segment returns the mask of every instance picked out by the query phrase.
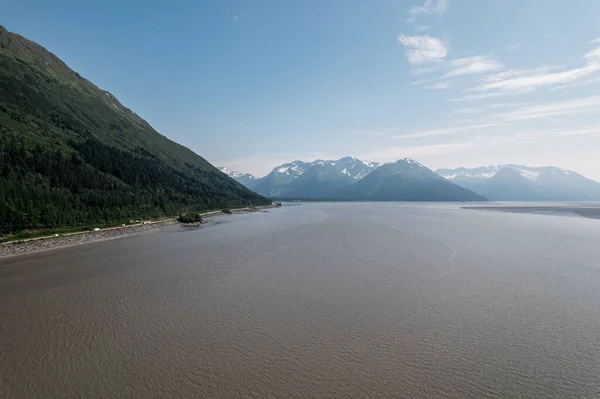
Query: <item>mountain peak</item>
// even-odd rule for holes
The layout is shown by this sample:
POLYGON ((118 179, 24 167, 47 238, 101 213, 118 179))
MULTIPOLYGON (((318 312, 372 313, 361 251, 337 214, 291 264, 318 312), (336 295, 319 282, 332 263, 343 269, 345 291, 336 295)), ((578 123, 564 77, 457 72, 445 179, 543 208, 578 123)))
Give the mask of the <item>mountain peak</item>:
POLYGON ((396 164, 406 164, 418 166, 423 167, 423 165, 416 161, 410 158, 403 158, 391 163, 396 164))

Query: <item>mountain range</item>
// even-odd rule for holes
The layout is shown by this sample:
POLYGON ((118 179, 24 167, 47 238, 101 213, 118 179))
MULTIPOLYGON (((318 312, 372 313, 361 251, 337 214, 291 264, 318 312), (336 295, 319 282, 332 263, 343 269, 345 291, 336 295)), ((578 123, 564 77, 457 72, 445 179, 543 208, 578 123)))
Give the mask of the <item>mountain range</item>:
POLYGON ((438 169, 436 172, 445 178, 463 187, 473 191, 492 200, 503 201, 595 201, 600 200, 600 183, 589 179, 573 171, 561 168, 549 166, 545 167, 533 167, 510 164, 508 165, 496 165, 474 168, 438 169))
MULTIPOLYGON (((311 162, 296 161, 278 166, 263 178, 253 178, 249 183, 245 183, 247 187, 264 196, 275 199, 332 200, 375 201, 481 201, 486 199, 445 179, 416 161, 407 158, 384 164, 363 161, 352 157, 345 157, 337 160, 318 160, 311 162)), ((243 174, 229 172, 232 177, 243 174)))
POLYGON ((259 194, 272 198, 289 199, 357 200, 454 201, 466 201, 486 199, 497 201, 589 201, 600 200, 600 184, 572 171, 555 167, 532 167, 520 165, 496 165, 474 168, 439 169, 434 172, 415 161, 407 159, 385 164, 373 163, 346 156, 338 160, 325 161, 321 160, 310 162, 296 161, 278 166, 264 178, 238 179, 244 174, 228 173, 259 194))
POLYGON ((155 131, 146 121, 124 106, 110 93, 99 88, 72 70, 56 56, 41 46, 0 26, 0 233, 49 228, 69 228, 112 223, 122 223, 130 219, 174 215, 187 210, 198 210, 266 204, 270 202, 220 172, 203 158, 155 131))

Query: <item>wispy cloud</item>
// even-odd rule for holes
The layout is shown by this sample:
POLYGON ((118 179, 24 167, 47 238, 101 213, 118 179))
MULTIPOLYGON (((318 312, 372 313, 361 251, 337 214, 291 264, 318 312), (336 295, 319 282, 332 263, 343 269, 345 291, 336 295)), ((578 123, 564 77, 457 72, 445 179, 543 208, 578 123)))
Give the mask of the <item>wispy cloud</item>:
POLYGON ((589 135, 596 136, 600 136, 600 125, 595 125, 577 129, 557 130, 550 131, 546 130, 542 131, 524 131, 515 133, 514 137, 519 140, 526 140, 529 142, 537 142, 551 138, 567 137, 574 136, 589 135))
POLYGON ((406 146, 388 147, 362 154, 358 156, 361 159, 367 159, 371 161, 382 162, 388 162, 397 160, 401 158, 409 157, 418 159, 422 157, 452 153, 472 148, 478 144, 475 142, 462 142, 460 143, 454 143, 416 146, 406 146))
POLYGON ((450 79, 471 75, 480 75, 504 69, 504 65, 495 59, 489 56, 474 56, 465 58, 455 59, 448 61, 441 59, 431 67, 425 67, 417 68, 417 72, 413 70, 413 74, 423 75, 438 71, 446 71, 440 76, 424 79, 413 82, 413 84, 421 84, 443 80, 444 81, 423 87, 427 90, 436 89, 443 89, 451 87, 450 79))
POLYGON ((505 97, 510 95, 530 93, 533 90, 529 89, 527 90, 523 90, 512 92, 492 92, 476 94, 470 94, 460 97, 452 99, 451 101, 456 102, 479 100, 494 98, 505 97))
POLYGON ((524 106, 517 109, 493 113, 470 123, 456 126, 442 128, 414 131, 388 137, 391 139, 409 139, 458 134, 473 131, 493 128, 517 123, 554 117, 595 113, 600 109, 600 96, 591 96, 568 101, 554 102, 524 106))
POLYGON ((488 56, 474 56, 472 57, 455 59, 448 62, 448 67, 449 71, 442 77, 454 77, 458 76, 482 74, 497 71, 503 69, 504 65, 493 58, 488 56))
POLYGON ((494 127, 505 124, 507 122, 491 122, 489 123, 483 123, 445 128, 423 130, 410 132, 405 134, 389 137, 392 139, 409 139, 429 137, 435 136, 448 135, 461 132, 464 132, 494 127))
POLYGON ((563 66, 547 65, 541 65, 538 67, 527 69, 512 69, 501 72, 484 77, 484 80, 488 82, 495 82, 517 77, 533 75, 540 74, 547 74, 553 71, 564 68, 563 66))
POLYGON ((584 57, 585 62, 584 66, 560 72, 553 72, 533 70, 520 70, 509 71, 514 75, 496 76, 497 80, 480 85, 471 90, 476 91, 505 92, 511 93, 529 89, 536 90, 542 87, 557 86, 572 83, 600 72, 600 47, 585 54, 584 57))
POLYGON ((446 89, 450 87, 450 83, 448 82, 438 82, 438 83, 424 87, 424 89, 429 90, 437 90, 446 89))
POLYGON ((463 108, 460 108, 452 111, 447 114, 449 115, 470 115, 477 114, 483 112, 483 108, 471 107, 467 107, 463 108))
POLYGON ((595 39, 589 42, 592 44, 596 44, 600 43, 600 37, 595 39))
POLYGON ((419 6, 413 6, 409 11, 409 17, 407 20, 408 23, 415 23, 418 17, 422 15, 427 15, 436 14, 441 15, 447 12, 448 8, 448 4, 447 0, 426 0, 424 4, 419 6))
POLYGON ((596 113, 600 107, 600 96, 591 96, 568 101, 539 104, 521 108, 498 115, 497 120, 507 122, 515 122, 552 117, 589 113, 596 113))
POLYGON ((443 42, 440 39, 426 35, 424 36, 409 36, 401 35, 397 40, 406 47, 405 52, 408 59, 409 63, 418 65, 423 64, 440 62, 444 60, 448 53, 447 49, 443 42))
POLYGON ((448 115, 464 115, 481 114, 479 113, 494 111, 500 109, 515 108, 526 107, 532 104, 528 102, 518 102, 510 101, 512 102, 489 104, 485 105, 476 107, 467 107, 459 108, 448 113, 448 115))

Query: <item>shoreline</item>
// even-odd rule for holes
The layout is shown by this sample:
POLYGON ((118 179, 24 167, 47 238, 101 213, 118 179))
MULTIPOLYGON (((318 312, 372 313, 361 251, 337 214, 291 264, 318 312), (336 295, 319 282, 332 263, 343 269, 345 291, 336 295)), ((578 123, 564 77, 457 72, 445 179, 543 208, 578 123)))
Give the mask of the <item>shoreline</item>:
POLYGON ((41 237, 4 243, 0 244, 0 259, 12 258, 13 257, 32 254, 92 243, 97 243, 145 232, 155 231, 175 226, 201 226, 218 216, 228 216, 260 212, 274 206, 264 206, 253 208, 245 208, 231 209, 231 214, 224 213, 222 210, 202 213, 203 223, 199 224, 187 224, 181 223, 174 218, 156 221, 150 221, 122 227, 114 227, 98 230, 100 231, 85 231, 70 233, 62 235, 41 237))

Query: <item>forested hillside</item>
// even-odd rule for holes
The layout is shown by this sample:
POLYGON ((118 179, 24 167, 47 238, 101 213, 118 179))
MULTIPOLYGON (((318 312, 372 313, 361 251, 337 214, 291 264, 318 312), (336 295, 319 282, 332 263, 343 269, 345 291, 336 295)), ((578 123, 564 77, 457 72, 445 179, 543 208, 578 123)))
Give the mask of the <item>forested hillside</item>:
POLYGON ((134 218, 153 217, 176 214, 182 211, 268 204, 268 200, 252 192, 219 171, 195 153, 159 134, 146 122, 121 104, 109 93, 101 90, 71 70, 55 56, 40 46, 20 36, 8 32, 0 25, 0 232, 5 233, 31 228, 48 228, 120 222, 134 218))

